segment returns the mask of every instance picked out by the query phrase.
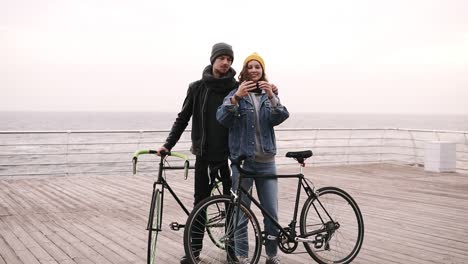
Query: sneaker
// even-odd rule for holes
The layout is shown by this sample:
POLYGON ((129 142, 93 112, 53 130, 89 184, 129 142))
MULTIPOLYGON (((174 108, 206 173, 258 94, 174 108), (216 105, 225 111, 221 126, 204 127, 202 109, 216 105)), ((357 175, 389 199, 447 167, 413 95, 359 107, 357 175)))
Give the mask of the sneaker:
POLYGON ((186 256, 182 256, 184 257, 181 257, 180 262, 180 264, 191 264, 189 260, 186 256))
POLYGON ((250 260, 248 258, 240 256, 237 257, 237 258, 239 262, 237 263, 242 264, 250 264, 250 260))
POLYGON ((280 259, 276 256, 272 256, 274 257, 267 257, 265 264, 281 264, 280 259))
MULTIPOLYGON (((180 259, 180 264, 192 264, 192 263, 189 259, 188 257, 184 256, 180 259)), ((196 257, 196 260, 199 260, 199 257, 196 257)))

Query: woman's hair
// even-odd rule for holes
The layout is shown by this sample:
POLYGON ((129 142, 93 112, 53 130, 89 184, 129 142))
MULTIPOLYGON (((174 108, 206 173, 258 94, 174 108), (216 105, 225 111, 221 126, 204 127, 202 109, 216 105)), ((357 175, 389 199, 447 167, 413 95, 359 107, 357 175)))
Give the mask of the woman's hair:
MULTIPOLYGON (((250 61, 253 61, 251 60, 249 61, 243 65, 242 71, 239 74, 238 78, 239 82, 248 81, 249 79, 248 72, 248 68, 247 66, 250 61)), ((266 75, 265 69, 261 66, 262 68, 262 75, 259 81, 266 81, 268 82, 266 75)))

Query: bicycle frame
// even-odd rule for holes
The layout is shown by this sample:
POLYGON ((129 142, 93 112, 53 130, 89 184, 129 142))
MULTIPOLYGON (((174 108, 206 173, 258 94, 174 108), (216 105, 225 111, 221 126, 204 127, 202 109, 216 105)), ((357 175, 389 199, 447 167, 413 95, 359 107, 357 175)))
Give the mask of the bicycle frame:
MULTIPOLYGON (((288 238, 288 241, 294 242, 298 241, 309 242, 309 240, 296 235, 296 226, 302 188, 308 196, 313 196, 317 198, 317 196, 309 184, 306 180, 301 168, 301 172, 297 174, 289 174, 267 175, 260 175, 248 174, 241 172, 246 170, 240 169, 239 186, 235 196, 238 209, 240 207, 240 203, 242 200, 242 196, 245 195, 256 205, 265 216, 269 218, 272 222, 280 231, 283 234, 288 238), (289 225, 290 233, 262 206, 259 201, 254 198, 240 183, 247 178, 260 178, 265 179, 297 178, 298 180, 294 210, 293 217, 289 225)), ((318 234, 326 230, 327 229, 323 228, 307 234, 307 236, 318 234)), ((331 220, 332 218, 319 200, 318 201, 319 204, 331 220)), ((237 210, 235 221, 236 225, 239 218, 239 210, 237 210)), ((323 223, 322 218, 314 205, 315 210, 323 223)))

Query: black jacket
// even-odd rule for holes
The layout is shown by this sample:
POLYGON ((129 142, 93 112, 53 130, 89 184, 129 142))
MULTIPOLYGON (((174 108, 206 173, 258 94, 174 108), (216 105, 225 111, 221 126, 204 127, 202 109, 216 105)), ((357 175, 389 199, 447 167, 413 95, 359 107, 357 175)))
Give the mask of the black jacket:
POLYGON ((169 150, 173 148, 186 128, 191 117, 192 117, 192 130, 191 135, 192 143, 191 152, 195 155, 204 157, 209 160, 220 160, 225 159, 229 156, 228 143, 228 129, 219 124, 216 119, 216 111, 218 106, 221 105, 224 98, 231 90, 237 88, 238 85, 234 78, 236 73, 234 69, 229 70, 227 75, 221 78, 214 78, 212 74, 212 66, 210 65, 204 69, 202 79, 194 82, 190 84, 182 108, 177 117, 168 136, 164 145, 169 150))

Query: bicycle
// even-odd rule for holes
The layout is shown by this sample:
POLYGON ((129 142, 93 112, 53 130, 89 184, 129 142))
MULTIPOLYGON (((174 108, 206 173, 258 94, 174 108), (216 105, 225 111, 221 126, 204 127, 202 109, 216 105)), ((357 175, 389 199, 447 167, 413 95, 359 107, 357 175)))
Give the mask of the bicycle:
MULTIPOLYGON (((188 157, 180 152, 173 152, 160 153, 160 158, 158 174, 157 178, 153 184, 153 189, 151 202, 148 221, 146 229, 149 231, 148 236, 147 263, 152 264, 155 262, 158 233, 162 231, 164 196, 165 189, 167 189, 183 211, 188 216, 190 212, 173 190, 165 178, 165 170, 184 170, 184 177, 186 181, 188 177, 188 170, 194 168, 190 166, 188 157), (171 156, 184 160, 184 166, 170 166, 166 159, 171 156)), ((223 194, 223 185, 220 176, 216 174, 215 170, 211 175, 212 182, 211 195, 219 195, 223 194)), ((158 154, 157 150, 139 150, 134 153, 132 161, 133 163, 133 174, 135 175, 137 171, 138 156, 144 154, 158 154)), ((172 231, 178 231, 186 226, 172 221, 169 226, 172 231)), ((213 238, 212 242, 217 242, 213 238)))
POLYGON ((361 212, 357 204, 349 194, 343 190, 335 187, 324 187, 316 190, 312 182, 303 175, 302 169, 305 165, 305 160, 312 156, 312 151, 290 152, 286 153, 286 157, 293 158, 300 164, 300 172, 296 174, 266 175, 257 175, 253 172, 242 169, 240 165, 245 156, 232 161, 232 166, 236 166, 240 171, 239 182, 246 178, 266 177, 273 178, 297 178, 298 182, 292 219, 287 226, 283 226, 274 219, 250 193, 239 184, 236 193, 232 192, 231 195, 220 195, 207 198, 194 208, 188 218, 184 232, 184 247, 186 254, 193 263, 237 263, 239 256, 247 257, 252 264, 259 261, 262 249, 262 243, 267 239, 261 229, 256 216, 253 211, 244 204, 242 196, 246 195, 252 202, 265 216, 269 218, 280 231, 277 240, 279 249, 285 253, 290 254, 295 252, 299 243, 303 244, 308 254, 318 263, 349 263, 356 257, 363 243, 364 231, 364 224, 361 212), (215 237, 225 244, 224 248, 204 247, 200 250, 201 246, 196 247, 189 242, 193 242, 192 234, 207 231, 197 228, 201 223, 194 223, 200 219, 200 214, 208 216, 202 224, 213 233, 217 232, 215 237), (307 196, 301 211, 299 226, 297 225, 300 196, 303 190, 307 196), (236 245, 247 243, 247 252, 236 252, 236 245))

